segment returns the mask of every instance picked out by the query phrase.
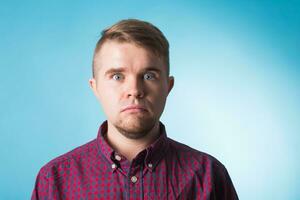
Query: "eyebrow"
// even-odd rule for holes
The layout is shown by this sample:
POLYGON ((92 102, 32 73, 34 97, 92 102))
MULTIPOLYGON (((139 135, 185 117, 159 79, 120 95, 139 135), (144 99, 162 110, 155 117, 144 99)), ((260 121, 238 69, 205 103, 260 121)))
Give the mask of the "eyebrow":
POLYGON ((126 71, 126 69, 121 67, 122 68, 112 68, 106 71, 104 75, 105 75, 105 76, 113 73, 117 73, 126 71))
MULTIPOLYGON (((118 73, 127 71, 127 69, 123 67, 119 67, 121 68, 112 68, 106 71, 104 75, 106 76, 113 73, 118 73)), ((143 68, 143 72, 148 71, 154 71, 158 73, 161 73, 161 69, 157 68, 159 67, 152 66, 148 66, 150 67, 146 67, 144 70, 143 68)))

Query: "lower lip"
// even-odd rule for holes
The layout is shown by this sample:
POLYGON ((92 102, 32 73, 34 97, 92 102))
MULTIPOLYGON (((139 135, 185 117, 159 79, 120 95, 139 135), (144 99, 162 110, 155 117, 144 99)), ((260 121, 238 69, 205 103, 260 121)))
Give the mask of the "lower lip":
POLYGON ((137 108, 133 108, 131 109, 126 109, 125 112, 134 112, 132 113, 140 112, 144 112, 147 110, 137 108))

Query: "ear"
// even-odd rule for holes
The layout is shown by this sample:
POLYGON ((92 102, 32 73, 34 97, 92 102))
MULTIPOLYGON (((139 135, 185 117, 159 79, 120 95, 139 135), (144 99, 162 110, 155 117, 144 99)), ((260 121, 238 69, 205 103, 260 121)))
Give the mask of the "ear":
POLYGON ((173 76, 170 76, 168 82, 168 95, 170 93, 174 85, 174 81, 175 81, 173 76))
POLYGON ((89 79, 89 85, 93 92, 95 96, 99 99, 99 93, 98 95, 96 80, 94 78, 90 78, 92 79, 89 79))

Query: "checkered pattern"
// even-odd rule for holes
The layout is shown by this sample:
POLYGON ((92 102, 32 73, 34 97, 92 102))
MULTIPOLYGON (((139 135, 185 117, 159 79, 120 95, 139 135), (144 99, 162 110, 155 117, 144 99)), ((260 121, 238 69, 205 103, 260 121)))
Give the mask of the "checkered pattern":
POLYGON ((105 200, 110 199, 124 199, 128 200, 145 199, 197 199, 201 200, 212 199, 223 199, 234 200, 238 198, 231 180, 224 166, 217 160, 211 156, 193 149, 183 144, 177 142, 167 137, 164 125, 160 122, 160 127, 161 133, 159 138, 150 146, 139 154, 130 162, 124 157, 116 152, 108 145, 103 136, 107 131, 107 123, 106 121, 99 127, 98 137, 94 140, 67 153, 51 161, 42 168, 38 174, 31 199, 51 200, 58 199, 101 199, 105 200))

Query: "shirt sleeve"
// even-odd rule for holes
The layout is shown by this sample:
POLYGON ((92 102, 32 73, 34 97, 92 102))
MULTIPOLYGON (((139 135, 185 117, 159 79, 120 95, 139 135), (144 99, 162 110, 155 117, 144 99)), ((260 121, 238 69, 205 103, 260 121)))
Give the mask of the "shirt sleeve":
POLYGON ((217 200, 237 200, 239 199, 231 179, 226 169, 223 165, 219 163, 214 168, 214 176, 213 174, 214 179, 213 192, 212 199, 217 200))
POLYGON ((49 199, 49 180, 46 176, 42 171, 42 169, 41 169, 37 176, 34 188, 32 193, 31 200, 45 200, 49 199))

